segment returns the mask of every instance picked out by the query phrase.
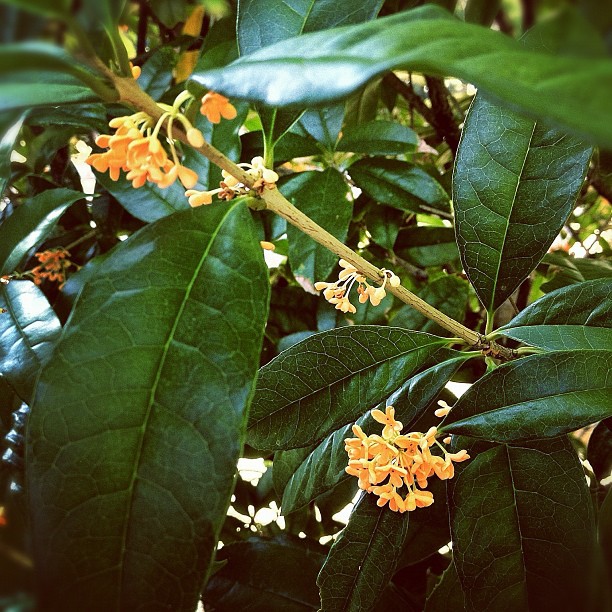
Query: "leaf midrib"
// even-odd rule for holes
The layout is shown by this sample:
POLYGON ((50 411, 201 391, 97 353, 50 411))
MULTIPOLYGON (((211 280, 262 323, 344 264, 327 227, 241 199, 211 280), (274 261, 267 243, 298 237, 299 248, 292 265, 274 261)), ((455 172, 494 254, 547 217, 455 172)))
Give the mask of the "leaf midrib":
POLYGON ((136 484, 140 467, 146 434, 153 409, 155 397, 161 378, 161 373, 164 367, 169 350, 184 310, 189 299, 197 278, 222 227, 229 216, 236 208, 236 204, 230 206, 215 229, 187 286, 184 297, 180 305, 175 319, 162 350, 161 358, 156 371, 147 406, 141 434, 136 454, 129 490, 129 502, 121 538, 121 548, 119 565, 120 571, 119 585, 117 599, 117 605, 121 605, 125 575, 125 557, 127 550, 128 535, 135 494, 136 484))
POLYGON ((324 390, 355 376, 357 376, 370 369, 407 355, 411 353, 437 344, 441 346, 448 343, 447 339, 411 348, 410 350, 399 353, 392 357, 377 362, 355 371, 335 380, 331 383, 327 385, 314 390, 290 402, 271 412, 269 412, 263 417, 252 422, 248 428, 250 430, 261 422, 271 417, 281 411, 288 409, 294 405, 324 390))

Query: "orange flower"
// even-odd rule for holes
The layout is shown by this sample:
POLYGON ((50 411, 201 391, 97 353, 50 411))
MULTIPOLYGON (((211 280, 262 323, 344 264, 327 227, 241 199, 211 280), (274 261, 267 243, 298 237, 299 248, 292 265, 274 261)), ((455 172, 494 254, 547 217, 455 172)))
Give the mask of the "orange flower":
POLYGON ((66 280, 66 271, 75 264, 69 260, 70 253, 63 248, 56 248, 34 254, 41 264, 29 271, 33 281, 36 285, 40 285, 44 280, 48 280, 52 282, 59 282, 61 289, 66 280))
POLYGON ((212 123, 216 124, 220 122, 222 117, 229 120, 233 119, 237 116, 237 112, 234 106, 229 101, 229 99, 215 92, 209 92, 202 97, 200 112, 212 123))
POLYGON ((432 493, 426 490, 429 478, 435 475, 443 480, 454 477, 454 463, 469 459, 468 451, 462 450, 456 453, 450 453, 437 441, 438 431, 436 427, 432 427, 426 432, 412 432, 401 435, 402 423, 395 419, 395 409, 391 406, 387 406, 385 412, 375 409, 370 412, 374 420, 384 425, 382 435, 366 435, 360 426, 355 425, 351 428, 356 437, 345 439, 345 447, 349 460, 345 472, 358 478, 360 488, 379 497, 377 503, 380 507, 387 504, 392 511, 405 512, 432 505, 434 499, 432 493), (438 446, 443 452, 443 456, 433 455, 431 449, 438 446), (408 490, 404 498, 399 491, 408 490))

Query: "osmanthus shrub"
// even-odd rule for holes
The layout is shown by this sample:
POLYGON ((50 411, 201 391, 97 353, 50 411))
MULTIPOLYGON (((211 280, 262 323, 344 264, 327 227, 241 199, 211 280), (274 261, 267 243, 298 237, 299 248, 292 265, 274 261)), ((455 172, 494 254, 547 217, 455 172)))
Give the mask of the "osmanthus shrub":
POLYGON ((610 13, 588 0, 557 7, 545 2, 413 2, 374 0, 109 1, 17 0, 0 5, 0 191, 0 422, 3 442, 0 475, 0 601, 6 609, 58 611, 186 610, 331 611, 406 610, 446 611, 608 609, 612 574, 612 277, 609 210, 612 187, 610 13))

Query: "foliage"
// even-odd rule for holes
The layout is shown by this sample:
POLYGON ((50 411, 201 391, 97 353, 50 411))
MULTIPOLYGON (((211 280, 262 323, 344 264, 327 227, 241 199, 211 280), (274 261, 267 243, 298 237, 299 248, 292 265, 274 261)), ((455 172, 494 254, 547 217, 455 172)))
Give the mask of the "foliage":
POLYGON ((97 3, 35 0, 5 1, 0 9, 0 600, 8 610, 195 610, 200 601, 208 611, 488 610, 607 609, 612 568, 612 284, 610 202, 612 196, 610 14, 589 0, 566 2, 379 0, 101 0, 97 3))

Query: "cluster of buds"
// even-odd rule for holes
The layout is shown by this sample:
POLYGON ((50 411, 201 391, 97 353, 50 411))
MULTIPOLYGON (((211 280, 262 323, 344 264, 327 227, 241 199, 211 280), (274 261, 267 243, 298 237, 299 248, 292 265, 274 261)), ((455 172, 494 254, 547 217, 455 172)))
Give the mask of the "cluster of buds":
POLYGON ((226 171, 222 170, 223 179, 220 183, 220 187, 216 189, 208 191, 199 191, 191 189, 185 192, 192 207, 211 204, 215 195, 224 200, 229 200, 239 195, 246 195, 252 190, 260 194, 265 189, 272 189, 275 185, 279 178, 278 174, 272 170, 265 167, 263 158, 258 156, 252 159, 250 163, 240 163, 238 166, 245 169, 246 173, 253 179, 253 184, 250 188, 245 185, 226 171))
POLYGON ((46 250, 35 254, 40 264, 28 272, 35 284, 40 285, 45 280, 53 282, 60 282, 60 289, 66 281, 66 273, 70 267, 76 267, 76 264, 70 261, 70 253, 65 248, 59 248, 46 250))
MULTIPOLYGON (((372 418, 384 425, 382 435, 366 435, 358 425, 353 425, 352 430, 356 437, 345 439, 345 449, 348 453, 349 461, 345 472, 358 478, 360 488, 379 497, 377 504, 382 507, 388 502, 390 510, 402 513, 431 505, 434 501, 433 494, 426 490, 429 478, 435 475, 442 480, 451 479, 454 475, 454 462, 461 462, 470 458, 465 449, 452 454, 436 440, 438 429, 432 426, 426 433, 416 432, 401 434, 404 425, 395 419, 395 409, 391 406, 387 406, 385 412, 376 409, 371 411, 372 418), (442 450, 442 455, 432 453, 436 448, 442 450)), ((444 416, 450 409, 446 407, 436 411, 436 416, 444 416)), ((444 443, 449 443, 451 438, 445 438, 444 443)))
POLYGON ((389 270, 382 270, 383 276, 383 283, 381 287, 376 287, 369 285, 364 275, 354 266, 345 260, 340 258, 339 264, 342 269, 339 274, 338 280, 332 283, 326 282, 315 282, 315 289, 323 292, 325 298, 329 303, 334 304, 336 309, 346 313, 356 313, 356 307, 349 301, 349 293, 356 282, 359 302, 363 304, 369 300, 373 306, 379 305, 386 295, 385 287, 387 282, 393 287, 399 286, 401 281, 399 277, 389 270))

